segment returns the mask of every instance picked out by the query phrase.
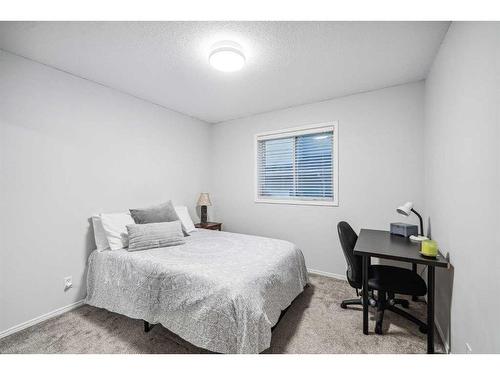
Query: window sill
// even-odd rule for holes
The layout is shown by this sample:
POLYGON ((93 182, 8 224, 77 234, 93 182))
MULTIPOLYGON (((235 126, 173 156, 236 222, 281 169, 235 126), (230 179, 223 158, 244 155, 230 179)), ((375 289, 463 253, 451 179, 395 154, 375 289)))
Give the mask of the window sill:
POLYGON ((334 201, 304 200, 298 200, 266 199, 262 199, 258 198, 254 200, 255 203, 274 204, 297 205, 301 205, 322 206, 338 206, 338 202, 334 201))

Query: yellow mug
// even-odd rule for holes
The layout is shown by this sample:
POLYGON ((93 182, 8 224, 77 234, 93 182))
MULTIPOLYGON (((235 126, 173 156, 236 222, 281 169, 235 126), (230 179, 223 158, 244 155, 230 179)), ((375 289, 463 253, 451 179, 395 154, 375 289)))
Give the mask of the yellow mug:
POLYGON ((432 257, 436 257, 438 254, 438 245, 436 241, 432 240, 424 240, 421 245, 421 253, 425 256, 432 257))

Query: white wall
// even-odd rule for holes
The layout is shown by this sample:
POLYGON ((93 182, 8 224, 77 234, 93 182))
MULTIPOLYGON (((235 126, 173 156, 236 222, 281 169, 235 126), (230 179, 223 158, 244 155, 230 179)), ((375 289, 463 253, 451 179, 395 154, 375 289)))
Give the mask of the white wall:
POLYGON ((458 22, 452 24, 433 65, 425 86, 425 198, 426 212, 430 219, 432 237, 437 240, 443 252, 449 252, 454 270, 437 272, 437 320, 447 336, 451 331, 451 350, 455 353, 463 353, 466 349, 465 344, 469 343, 474 352, 500 352, 500 325, 498 321, 500 280, 498 275, 500 268, 500 244, 499 229, 500 155, 499 118, 500 96, 500 23, 484 23, 458 22), (451 303, 451 323, 450 318, 450 299, 451 303))
POLYGON ((215 218, 222 221, 226 230, 285 239, 295 243, 303 250, 308 268, 345 276, 346 265, 339 243, 336 226, 339 221, 346 220, 358 231, 362 227, 369 228, 388 229, 390 222, 406 219, 396 213, 396 207, 407 200, 414 201, 417 209, 423 205, 423 101, 424 83, 418 82, 318 103, 253 116, 214 125, 213 133, 212 178, 211 193, 215 218), (255 160, 254 135, 260 132, 323 122, 339 120, 339 207, 270 204, 254 203, 254 167, 255 160))
POLYGON ((85 294, 84 271, 88 254, 95 247, 88 220, 93 213, 125 211, 129 208, 163 202, 167 199, 188 205, 192 214, 199 192, 207 189, 208 172, 205 163, 209 156, 209 139, 210 125, 82 79, 0 51, 0 231, 1 248, 0 265, 0 331, 81 299, 85 294), (73 275, 74 289, 63 292, 63 277, 73 275))

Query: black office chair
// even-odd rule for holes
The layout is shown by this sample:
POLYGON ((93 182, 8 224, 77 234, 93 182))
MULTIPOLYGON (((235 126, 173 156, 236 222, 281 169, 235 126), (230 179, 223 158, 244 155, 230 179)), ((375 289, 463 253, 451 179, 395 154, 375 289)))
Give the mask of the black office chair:
MULTIPOLYGON (((377 315, 375 331, 378 334, 382 334, 382 323, 385 310, 389 310, 409 320, 418 325, 421 332, 426 334, 427 330, 427 325, 423 322, 405 311, 394 306, 399 304, 405 308, 409 308, 409 302, 404 299, 395 298, 395 294, 400 294, 412 296, 424 296, 427 292, 427 288, 423 279, 416 273, 410 270, 398 267, 382 265, 370 265, 369 272, 368 286, 371 293, 370 301, 368 301, 371 306, 377 307, 377 315), (376 300, 373 291, 378 291, 376 300)), ((347 222, 343 221, 338 223, 337 227, 340 241, 348 266, 347 271, 347 279, 350 285, 356 289, 357 295, 361 297, 342 301, 341 307, 346 308, 350 305, 362 305, 362 294, 358 293, 358 289, 362 289, 362 257, 354 254, 354 249, 358 236, 347 222)))

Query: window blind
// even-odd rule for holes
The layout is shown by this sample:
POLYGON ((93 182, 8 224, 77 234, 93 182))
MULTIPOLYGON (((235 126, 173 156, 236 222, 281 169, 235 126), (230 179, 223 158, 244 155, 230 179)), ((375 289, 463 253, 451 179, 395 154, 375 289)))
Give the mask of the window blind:
POLYGON ((257 138, 257 193, 259 199, 327 201, 334 201, 334 167, 333 130, 324 130, 319 131, 297 132, 292 135, 283 134, 257 138))

